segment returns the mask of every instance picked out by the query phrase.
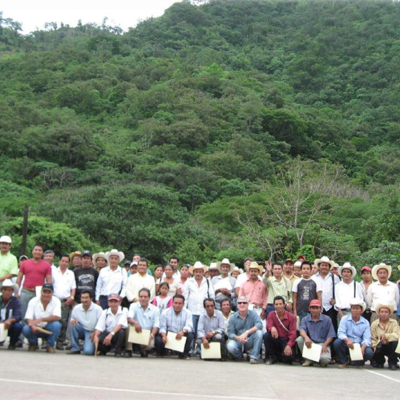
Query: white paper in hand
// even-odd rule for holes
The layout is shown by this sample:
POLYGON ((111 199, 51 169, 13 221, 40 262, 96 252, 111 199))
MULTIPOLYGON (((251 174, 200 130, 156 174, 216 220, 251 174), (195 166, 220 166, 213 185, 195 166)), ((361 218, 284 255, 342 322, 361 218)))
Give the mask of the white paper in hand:
POLYGON ((0 323, 0 342, 1 342, 5 341, 8 335, 8 331, 9 330, 5 329, 4 323, 0 323))
POLYGON ((135 330, 134 326, 130 325, 129 330, 128 342, 131 343, 147 346, 149 345, 150 337, 150 330, 144 329, 139 333, 135 330))
POLYGON ((306 359, 315 362, 319 362, 320 360, 322 349, 322 345, 314 343, 312 343, 311 348, 306 348, 308 347, 304 344, 302 356, 306 359))
POLYGON ((352 349, 349 348, 350 357, 351 361, 363 361, 363 357, 360 344, 358 343, 353 343, 354 348, 352 349))
POLYGON ((209 343, 209 349, 206 349, 202 343, 201 348, 201 353, 202 359, 221 359, 221 348, 220 343, 209 343))
POLYGON ((176 339, 176 333, 172 332, 168 332, 167 335, 167 342, 165 346, 165 348, 175 351, 183 353, 184 351, 185 346, 187 338, 184 336, 179 340, 176 339))

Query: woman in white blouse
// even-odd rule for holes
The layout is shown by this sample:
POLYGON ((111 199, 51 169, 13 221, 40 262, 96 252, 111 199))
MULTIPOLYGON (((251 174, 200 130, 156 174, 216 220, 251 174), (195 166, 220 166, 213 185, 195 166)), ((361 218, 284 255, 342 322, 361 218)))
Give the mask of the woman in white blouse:
POLYGON ((158 289, 161 282, 166 282, 170 285, 169 286, 168 296, 172 297, 176 294, 181 294, 181 290, 179 287, 179 280, 173 278, 174 271, 171 265, 170 264, 166 264, 164 268, 165 277, 161 278, 156 281, 156 293, 158 293, 158 289))

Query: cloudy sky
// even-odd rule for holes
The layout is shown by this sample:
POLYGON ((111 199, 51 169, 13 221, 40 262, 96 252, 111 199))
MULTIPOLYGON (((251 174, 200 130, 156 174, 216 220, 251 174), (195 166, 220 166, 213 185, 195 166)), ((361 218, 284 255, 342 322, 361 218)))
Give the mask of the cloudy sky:
POLYGON ((3 18, 11 18, 15 21, 22 23, 23 33, 26 34, 38 28, 43 28, 46 22, 55 22, 59 24, 62 22, 71 26, 76 26, 79 19, 83 24, 93 22, 100 24, 106 16, 110 25, 119 26, 125 30, 136 25, 138 21, 152 17, 157 17, 163 14, 166 9, 179 0, 71 0, 65 1, 55 0, 1 0, 0 9, 3 13, 3 18))

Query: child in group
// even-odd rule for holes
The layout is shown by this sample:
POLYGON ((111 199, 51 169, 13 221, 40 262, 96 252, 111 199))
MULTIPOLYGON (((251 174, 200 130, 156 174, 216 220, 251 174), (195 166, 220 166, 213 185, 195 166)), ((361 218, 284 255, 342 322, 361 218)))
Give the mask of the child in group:
POLYGON ((172 297, 168 296, 169 286, 170 285, 166 282, 162 282, 159 286, 157 295, 153 301, 153 305, 158 307, 160 311, 160 314, 166 309, 171 307, 173 302, 173 301, 172 297))

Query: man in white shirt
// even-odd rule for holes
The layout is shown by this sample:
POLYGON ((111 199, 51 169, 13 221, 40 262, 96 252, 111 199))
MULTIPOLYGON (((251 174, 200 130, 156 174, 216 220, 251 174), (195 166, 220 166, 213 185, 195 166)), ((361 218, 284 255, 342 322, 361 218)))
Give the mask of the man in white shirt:
MULTIPOLYGON (((215 300, 215 293, 212 285, 209 280, 204 277, 204 274, 207 269, 200 261, 197 261, 192 268, 191 272, 194 276, 187 281, 184 293, 186 308, 191 311, 193 318, 193 331, 195 336, 196 336, 200 315, 205 311, 203 303, 206 298, 211 298, 215 300)), ((195 337, 192 345, 194 351, 195 341, 196 337, 195 337)))
POLYGON ((71 350, 67 354, 81 354, 79 340, 84 340, 83 349, 83 354, 88 355, 93 355, 95 350, 93 341, 95 328, 102 313, 102 308, 92 301, 92 292, 88 290, 84 290, 81 294, 81 304, 79 304, 73 309, 70 322, 71 350))
POLYGON ((349 314, 351 309, 350 302, 351 300, 356 299, 363 301, 363 294, 361 286, 358 282, 354 281, 354 277, 356 276, 356 268, 347 262, 343 264, 343 266, 339 267, 339 276, 343 279, 335 285, 336 296, 335 307, 338 312, 338 325, 343 316, 349 314))
POLYGON ((393 306, 393 313, 390 318, 397 320, 397 307, 399 303, 399 291, 397 285, 394 283, 389 281, 392 271, 391 266, 381 263, 374 266, 372 270, 372 278, 377 281, 370 285, 367 295, 367 303, 370 307, 372 312, 370 322, 372 322, 379 318, 376 313, 376 308, 378 304, 384 304, 393 306))
POLYGON ((64 350, 63 344, 66 338, 67 327, 71 311, 74 301, 76 286, 75 276, 73 272, 68 269, 69 263, 69 255, 64 255, 60 257, 59 268, 54 268, 52 271, 52 277, 54 292, 54 296, 60 300, 61 304, 61 323, 62 327, 61 332, 57 340, 56 349, 60 350, 64 350))
POLYGON ((61 330, 61 323, 59 322, 61 318, 61 304, 59 299, 53 295, 53 285, 47 283, 42 286, 41 296, 30 299, 25 317, 27 324, 23 328, 22 334, 29 340, 29 351, 36 351, 39 337, 47 339, 47 353, 55 353, 55 349, 54 347, 61 330), (48 334, 42 331, 44 329, 50 333, 48 334))
POLYGON ((125 330, 127 327, 127 309, 120 306, 121 301, 118 294, 111 294, 108 298, 108 302, 109 308, 103 311, 96 326, 93 341, 94 345, 99 347, 98 348, 100 355, 104 355, 111 350, 113 344, 115 347, 115 357, 122 357, 125 345, 125 330))
POLYGON ((127 283, 126 292, 126 296, 129 302, 135 302, 139 301, 139 293, 140 289, 145 288, 150 289, 150 301, 154 300, 155 294, 155 281, 153 276, 148 275, 147 271, 148 267, 148 260, 144 258, 141 258, 138 263, 137 273, 129 277, 127 283))

